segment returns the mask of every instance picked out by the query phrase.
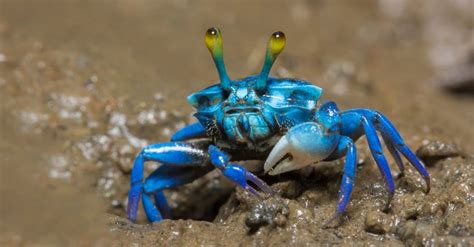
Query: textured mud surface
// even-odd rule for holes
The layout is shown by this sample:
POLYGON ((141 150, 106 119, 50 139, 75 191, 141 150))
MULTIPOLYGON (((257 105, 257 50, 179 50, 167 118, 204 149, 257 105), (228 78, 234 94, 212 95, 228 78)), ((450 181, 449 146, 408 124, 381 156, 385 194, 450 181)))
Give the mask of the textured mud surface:
MULTIPOLYGON (((34 4, 28 1, 4 1, 0 6, 0 245, 89 245, 132 244, 155 245, 165 243, 175 245, 309 245, 325 243, 414 245, 474 245, 474 99, 472 91, 474 81, 470 72, 474 50, 472 37, 473 17, 467 10, 472 3, 460 1, 423 3, 419 1, 337 1, 296 1, 279 5, 266 2, 250 4, 212 1, 207 5, 186 1, 163 3, 159 1, 118 1, 116 5, 77 1, 34 4), (228 69, 232 78, 259 71, 267 37, 274 30, 284 30, 289 44, 272 72, 279 76, 295 76, 309 80, 325 89, 323 99, 336 101, 341 109, 364 107, 381 110, 393 121, 408 144, 424 162, 432 176, 430 194, 424 194, 424 181, 409 167, 404 176, 398 176, 398 170, 391 160, 392 171, 397 183, 397 191, 388 211, 383 210, 387 196, 383 181, 363 139, 357 143, 359 156, 356 183, 347 212, 335 228, 321 229, 334 212, 340 182, 342 162, 323 163, 277 177, 261 176, 278 192, 276 196, 260 201, 234 186, 215 171, 188 185, 166 191, 173 211, 172 219, 149 225, 140 211, 138 224, 132 224, 124 218, 129 175, 134 155, 145 145, 166 140, 177 129, 192 121, 192 110, 184 100, 188 94, 208 85, 218 77, 203 42, 203 32, 211 25, 219 25, 223 31, 228 69)), ((257 173, 261 171, 258 161, 244 164, 257 173)), ((147 172, 154 170, 159 164, 147 164, 147 172)))

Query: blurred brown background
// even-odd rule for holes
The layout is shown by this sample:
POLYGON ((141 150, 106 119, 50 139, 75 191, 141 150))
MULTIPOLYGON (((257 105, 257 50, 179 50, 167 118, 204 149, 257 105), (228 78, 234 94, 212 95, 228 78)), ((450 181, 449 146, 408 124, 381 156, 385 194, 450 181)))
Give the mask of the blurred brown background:
POLYGON ((154 142, 167 139, 172 131, 190 121, 191 107, 186 104, 185 96, 217 80, 217 73, 203 41, 204 32, 208 27, 219 26, 223 33, 226 66, 232 79, 259 72, 268 36, 277 29, 285 32, 288 45, 272 71, 273 75, 306 79, 326 89, 323 99, 336 101, 341 109, 364 107, 381 110, 392 120, 411 146, 418 146, 426 139, 437 139, 454 142, 468 152, 474 151, 473 54, 473 0, 434 1, 383 0, 375 1, 196 1, 184 0, 162 1, 100 1, 0 0, 0 160, 0 243, 15 244, 41 243, 70 244, 79 241, 107 243, 104 211, 123 216, 123 202, 129 181, 118 170, 126 174, 131 159, 142 141, 154 142), (125 134, 119 116, 128 117, 126 126, 135 139, 125 134), (107 145, 99 142, 101 136, 107 137, 107 145), (114 126, 121 133, 114 136, 114 126), (116 160, 106 160, 115 153, 116 160))

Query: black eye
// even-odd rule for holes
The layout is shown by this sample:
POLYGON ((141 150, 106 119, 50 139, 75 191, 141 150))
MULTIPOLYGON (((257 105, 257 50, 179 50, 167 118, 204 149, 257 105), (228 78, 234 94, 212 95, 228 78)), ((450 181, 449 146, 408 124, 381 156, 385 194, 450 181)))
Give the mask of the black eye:
POLYGON ((206 35, 212 36, 216 36, 218 32, 218 30, 214 27, 210 28, 209 28, 206 33, 206 35))
POLYGON ((309 99, 309 95, 305 92, 301 90, 294 90, 291 94, 289 98, 290 101, 301 101, 309 99))
POLYGON ((202 96, 198 98, 198 103, 199 107, 208 107, 213 106, 221 102, 222 100, 223 99, 219 96, 213 95, 209 95, 211 96, 202 96))
POLYGON ((206 96, 201 96, 200 98, 199 96, 198 103, 200 107, 205 107, 209 106, 209 98, 205 97, 206 96))
POLYGON ((201 110, 206 110, 203 108, 207 108, 215 106, 222 102, 223 98, 223 93, 219 85, 216 85, 209 87, 188 96, 188 102, 193 106, 201 110))
POLYGON ((306 104, 306 102, 313 100, 314 100, 309 93, 302 90, 296 90, 291 93, 289 98, 288 99, 289 101, 294 103, 297 104, 306 104))

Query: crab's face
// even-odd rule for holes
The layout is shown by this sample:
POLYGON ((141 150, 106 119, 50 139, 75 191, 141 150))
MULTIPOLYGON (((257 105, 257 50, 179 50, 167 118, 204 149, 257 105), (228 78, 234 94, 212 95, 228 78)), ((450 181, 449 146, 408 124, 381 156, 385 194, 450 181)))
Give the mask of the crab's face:
POLYGON ((281 32, 276 32, 272 34, 267 49, 265 60, 262 71, 259 75, 246 77, 247 78, 236 80, 231 80, 228 76, 224 65, 223 56, 222 36, 220 30, 216 28, 211 28, 206 32, 205 41, 207 46, 212 56, 218 71, 220 79, 220 84, 212 86, 188 96, 189 103, 195 107, 201 112, 215 112, 218 108, 222 108, 223 113, 227 115, 256 112, 260 111, 261 103, 260 97, 266 93, 267 89, 268 76, 271 68, 278 55, 284 48, 286 41, 285 35, 281 32))
POLYGON ((261 103, 260 96, 264 94, 266 90, 256 90, 255 87, 257 76, 252 76, 241 80, 231 81, 230 87, 226 90, 223 89, 220 84, 209 87, 193 94, 188 97, 188 102, 201 112, 214 112, 218 109, 222 109, 222 112, 227 115, 257 112, 261 111, 261 103))
POLYGON ((263 67, 260 74, 232 81, 228 76, 224 66, 222 52, 222 41, 219 29, 211 28, 206 34, 206 43, 212 55, 220 77, 220 83, 209 87, 192 94, 188 98, 189 103, 197 109, 195 117, 211 132, 219 131, 230 140, 240 144, 245 143, 257 143, 262 140, 270 140, 278 124, 283 123, 287 127, 292 124, 307 121, 322 92, 320 88, 302 80, 283 78, 272 78, 268 76, 274 61, 285 45, 285 35, 278 31, 271 36, 267 50, 263 67))
POLYGON ((230 88, 227 98, 223 102, 222 106, 225 114, 236 114, 257 112, 261 111, 260 107, 261 101, 257 92, 254 87, 255 83, 249 78, 251 80, 245 80, 233 82, 230 88))

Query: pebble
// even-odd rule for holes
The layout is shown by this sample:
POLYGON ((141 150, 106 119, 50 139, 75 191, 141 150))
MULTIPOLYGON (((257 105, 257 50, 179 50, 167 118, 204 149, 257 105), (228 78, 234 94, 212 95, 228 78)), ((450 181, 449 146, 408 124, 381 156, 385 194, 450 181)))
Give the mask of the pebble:
POLYGON ((422 146, 416 151, 416 155, 424 161, 427 166, 431 166, 439 160, 451 157, 455 157, 460 155, 460 152, 457 146, 453 143, 448 143, 437 140, 433 141, 430 141, 422 146))
POLYGON ((393 223, 392 224, 392 219, 387 215, 377 210, 372 210, 374 211, 369 211, 366 216, 365 223, 365 230, 372 233, 379 234, 385 234, 391 231, 393 223))
POLYGON ((283 226, 287 221, 287 217, 289 214, 289 209, 287 205, 281 199, 277 198, 270 198, 259 203, 252 207, 244 223, 252 230, 256 230, 262 226, 268 225, 272 225, 283 226))

